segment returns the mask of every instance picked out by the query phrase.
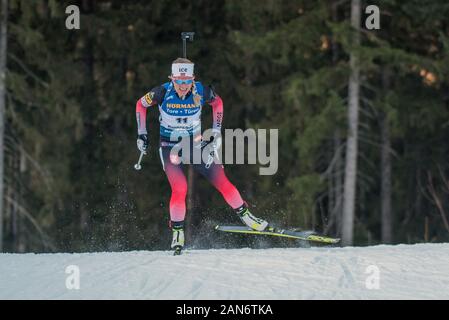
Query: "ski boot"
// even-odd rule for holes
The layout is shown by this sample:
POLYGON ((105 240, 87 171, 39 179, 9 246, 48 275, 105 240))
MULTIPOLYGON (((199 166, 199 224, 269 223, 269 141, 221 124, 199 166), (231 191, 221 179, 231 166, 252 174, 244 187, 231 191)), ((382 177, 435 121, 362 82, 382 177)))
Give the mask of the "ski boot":
POLYGON ((257 231, 263 231, 267 228, 268 224, 268 222, 260 218, 258 218, 251 214, 246 203, 245 202, 242 206, 236 209, 235 210, 242 222, 250 228, 257 231))
POLYGON ((180 255, 182 250, 184 246, 185 239, 184 238, 184 223, 185 222, 182 221, 178 222, 171 222, 171 225, 173 236, 171 247, 174 251, 174 255, 180 255))

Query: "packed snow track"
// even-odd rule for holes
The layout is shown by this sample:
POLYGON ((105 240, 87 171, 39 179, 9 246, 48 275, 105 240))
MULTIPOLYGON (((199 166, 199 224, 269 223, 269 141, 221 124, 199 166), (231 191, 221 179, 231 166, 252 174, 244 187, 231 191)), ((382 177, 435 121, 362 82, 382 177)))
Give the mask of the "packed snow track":
POLYGON ((414 245, 332 248, 244 249, 194 250, 186 251, 180 256, 174 256, 168 251, 147 251, 68 254, 0 254, 0 299, 291 299, 449 299, 449 244, 418 244, 414 245))

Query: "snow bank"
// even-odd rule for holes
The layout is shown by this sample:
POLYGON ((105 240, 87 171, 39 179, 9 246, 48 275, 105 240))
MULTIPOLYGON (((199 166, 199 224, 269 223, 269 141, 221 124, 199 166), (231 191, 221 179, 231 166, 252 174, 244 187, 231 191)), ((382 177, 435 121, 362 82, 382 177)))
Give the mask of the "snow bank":
POLYGON ((421 244, 411 245, 334 248, 299 248, 254 250, 250 249, 191 250, 180 256, 173 257, 169 251, 149 251, 106 253, 64 254, 0 254, 0 299, 449 299, 449 244, 421 244), (79 271, 79 289, 75 288, 77 271, 79 271))

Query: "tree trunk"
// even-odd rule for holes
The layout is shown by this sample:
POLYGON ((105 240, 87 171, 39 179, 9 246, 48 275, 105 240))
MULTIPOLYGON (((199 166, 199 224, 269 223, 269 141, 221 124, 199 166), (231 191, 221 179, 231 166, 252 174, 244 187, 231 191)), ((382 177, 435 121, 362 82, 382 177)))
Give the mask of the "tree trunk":
MULTIPOLYGON (((348 94, 349 98, 348 115, 348 133, 346 149, 345 177, 344 186, 344 198, 342 224, 342 245, 353 245, 354 220, 355 214, 355 200, 356 192, 357 170, 358 140, 358 122, 359 102, 360 76, 359 61, 355 49, 352 49, 350 55, 350 68, 351 72, 349 82, 348 94)), ((353 37, 353 44, 356 48, 360 43, 360 21, 361 13, 360 0, 351 0, 351 24, 354 30, 353 37)))
MULTIPOLYGON (((392 191, 391 178, 391 156, 390 152, 391 146, 389 123, 386 114, 382 114, 381 125, 381 235, 383 243, 392 243, 392 221, 391 198, 392 191)), ((384 70, 383 75, 383 91, 385 95, 390 86, 388 70, 384 70)))
MULTIPOLYGON (((334 131, 333 140, 333 149, 336 157, 334 169, 335 174, 330 177, 333 179, 334 195, 334 206, 332 207, 332 211, 335 218, 335 234, 340 237, 342 226, 342 215, 343 193, 343 175, 342 173, 343 163, 341 146, 342 142, 341 135, 341 131, 339 127, 334 131)), ((333 39, 332 44, 332 63, 337 66, 339 54, 339 50, 336 39, 333 39)), ((338 8, 339 2, 333 4, 331 10, 332 21, 337 24, 339 17, 338 12, 338 8)))
POLYGON ((189 165, 188 168, 187 178, 188 188, 187 198, 186 205, 185 231, 185 237, 189 239, 189 241, 192 241, 192 229, 194 226, 192 225, 192 221, 193 221, 192 217, 194 206, 195 193, 194 174, 193 165, 189 165))
POLYGON ((340 236, 342 225, 342 215, 343 193, 343 176, 342 171, 343 163, 341 145, 340 130, 337 129, 334 133, 334 149, 337 154, 337 158, 335 164, 335 178, 334 176, 335 181, 334 185, 335 191, 335 210, 334 208, 336 231, 337 235, 340 236))
MULTIPOLYGON (((334 169, 333 168, 330 172, 328 179, 328 193, 327 191, 328 198, 327 215, 328 219, 323 221, 323 228, 327 231, 332 227, 331 224, 333 224, 336 219, 335 218, 335 199, 334 178, 333 173, 334 169)), ((334 144, 333 144, 327 149, 329 150, 328 155, 328 162, 331 163, 332 161, 335 150, 334 148, 334 144)))
POLYGON ((5 98, 6 90, 5 86, 6 70, 7 39, 8 6, 8 0, 1 0, 0 34, 0 252, 4 251, 3 250, 3 220, 4 204, 3 200, 4 184, 4 146, 5 112, 5 98))

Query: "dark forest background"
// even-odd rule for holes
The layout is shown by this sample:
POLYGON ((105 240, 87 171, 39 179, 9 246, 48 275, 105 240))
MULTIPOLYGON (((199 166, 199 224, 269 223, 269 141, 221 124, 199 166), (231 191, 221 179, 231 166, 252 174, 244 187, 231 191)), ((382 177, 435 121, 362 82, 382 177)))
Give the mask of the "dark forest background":
MULTIPOLYGON (((226 172, 255 213, 278 225, 313 229, 336 237, 352 230, 344 244, 367 245, 383 243, 449 242, 449 3, 445 0, 373 1, 348 0, 330 1, 295 0, 283 1, 110 1, 2 0, 2 24, 7 45, 1 53, 5 59, 4 131, 3 204, 1 210, 2 250, 9 252, 40 252, 157 249, 168 249, 170 241, 168 206, 170 189, 159 160, 157 145, 159 127, 157 108, 149 111, 150 150, 139 173, 132 167, 137 160, 135 102, 152 87, 167 81, 171 62, 182 54, 181 31, 195 31, 195 42, 188 43, 187 56, 194 61, 197 79, 207 84, 212 83, 224 102, 224 128, 279 128, 279 170, 275 176, 259 176, 259 165, 227 165, 226 172), (81 30, 67 30, 65 7, 72 4, 78 5, 81 11, 81 30), (366 5, 377 5, 380 9, 380 30, 366 30, 366 5), (357 153, 348 155, 348 145, 357 145, 357 153), (349 195, 351 185, 355 194, 352 211, 349 195), (357 167, 351 181, 350 169, 356 159, 357 167)), ((257 243, 253 238, 223 235, 212 230, 216 223, 237 224, 239 220, 217 192, 196 174, 189 198, 188 243, 197 248, 248 246, 291 245, 291 242, 269 243, 270 238, 257 243)), ((204 129, 211 122, 211 110, 206 106, 203 110, 204 129)))

